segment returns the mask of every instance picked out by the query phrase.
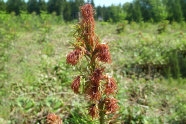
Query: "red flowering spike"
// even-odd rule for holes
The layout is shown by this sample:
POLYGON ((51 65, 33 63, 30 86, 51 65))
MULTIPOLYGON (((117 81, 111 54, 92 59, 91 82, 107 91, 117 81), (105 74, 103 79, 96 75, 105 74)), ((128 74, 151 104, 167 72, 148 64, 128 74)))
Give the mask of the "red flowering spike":
POLYGON ((92 76, 90 80, 91 80, 92 84, 99 85, 100 80, 103 78, 102 72, 103 74, 103 69, 95 69, 95 71, 94 71, 92 76))
POLYGON ((79 76, 75 78, 71 86, 72 90, 76 93, 79 93, 80 80, 80 76, 79 76))
POLYGON ((101 94, 99 90, 99 85, 94 85, 90 84, 92 85, 88 87, 86 92, 90 98, 90 99, 94 101, 102 99, 101 98, 101 94))
MULTIPOLYGON (((84 92, 90 99, 89 101, 95 103, 95 104, 90 106, 89 111, 89 113, 94 119, 97 115, 97 113, 105 111, 103 114, 105 114, 105 112, 113 113, 117 111, 118 107, 117 103, 118 101, 116 99, 112 98, 106 98, 105 100, 105 94, 108 95, 113 94, 117 91, 117 86, 114 79, 112 78, 105 78, 103 75, 104 69, 101 69, 97 67, 102 67, 98 61, 97 60, 107 63, 111 63, 111 56, 109 50, 109 48, 107 44, 100 44, 99 38, 96 35, 94 31, 95 25, 95 23, 93 15, 94 14, 93 7, 89 4, 85 4, 85 5, 81 7, 82 20, 81 21, 78 25, 75 32, 74 37, 76 38, 77 42, 74 46, 76 49, 68 54, 67 57, 67 63, 72 65, 76 65, 82 56, 85 55, 88 65, 87 64, 88 70, 84 73, 83 71, 83 77, 86 81, 84 92), (106 79, 106 83, 104 84, 101 83, 101 80, 103 80, 106 79), (76 48, 78 46, 81 48, 76 48)), ((80 81, 80 76, 79 76, 74 79, 74 80, 71 86, 71 87, 75 93, 79 93, 80 81)), ((99 120, 104 120, 104 115, 100 114, 102 119, 99 120)), ((83 70, 85 70, 84 67, 83 70)))
POLYGON ((109 50, 109 48, 107 44, 100 44, 98 45, 97 45, 95 49, 95 53, 97 53, 97 56, 98 60, 106 63, 111 63, 111 56, 109 50))
POLYGON ((85 4, 85 5, 81 7, 81 12, 83 19, 89 20, 87 19, 93 18, 93 13, 94 15, 93 10, 93 6, 92 8, 91 4, 85 4))
POLYGON ((77 64, 80 58, 83 54, 82 50, 78 48, 79 49, 76 49, 71 52, 67 55, 67 59, 66 60, 68 64, 75 65, 77 64))
POLYGON ((117 111, 118 111, 119 106, 117 105, 118 101, 117 99, 113 98, 106 98, 104 101, 105 104, 105 108, 107 112, 114 113, 117 111))
POLYGON ((83 32, 80 33, 82 37, 84 37, 86 44, 91 45, 89 46, 93 46, 94 42, 95 33, 94 32, 94 28, 95 22, 93 16, 94 12, 93 11, 93 6, 92 8, 91 4, 87 4, 81 7, 81 13, 83 18, 81 24, 80 22, 81 29, 85 29, 81 31, 83 32))
POLYGON ((97 117, 98 115, 98 111, 97 113, 98 110, 95 104, 92 104, 89 109, 89 114, 92 118, 93 119, 97 117))
POLYGON ((116 90, 117 92, 117 87, 116 83, 114 79, 109 77, 106 77, 105 91, 104 89, 104 91, 106 95, 115 94, 116 90))

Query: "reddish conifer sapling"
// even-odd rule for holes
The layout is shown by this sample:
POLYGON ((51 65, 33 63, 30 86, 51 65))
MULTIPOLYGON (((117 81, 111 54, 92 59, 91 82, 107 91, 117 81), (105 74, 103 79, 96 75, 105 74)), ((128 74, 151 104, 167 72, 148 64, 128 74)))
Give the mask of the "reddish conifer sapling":
MULTIPOLYGON (((82 18, 80 22, 78 23, 74 36, 76 40, 73 44, 74 50, 67 55, 67 60, 66 58, 67 63, 73 66, 74 66, 81 62, 83 58, 84 57, 87 64, 86 68, 85 68, 81 70, 81 74, 76 77, 72 83, 71 87, 74 92, 78 94, 85 94, 89 99, 89 103, 91 104, 88 110, 89 110, 89 114, 93 119, 98 117, 100 122, 100 124, 104 124, 105 122, 105 115, 114 113, 118 110, 119 106, 117 105, 118 101, 118 100, 114 98, 115 93, 116 95, 117 89, 117 85, 115 79, 105 74, 104 70, 105 70, 104 64, 108 63, 109 65, 111 62, 111 55, 109 51, 109 47, 108 44, 102 43, 99 40, 94 31, 95 23, 93 15, 94 15, 93 7, 89 4, 85 4, 85 5, 81 7, 81 12, 82 18), (81 80, 84 79, 84 82, 81 80)), ((84 61, 83 64, 85 63, 84 61)))

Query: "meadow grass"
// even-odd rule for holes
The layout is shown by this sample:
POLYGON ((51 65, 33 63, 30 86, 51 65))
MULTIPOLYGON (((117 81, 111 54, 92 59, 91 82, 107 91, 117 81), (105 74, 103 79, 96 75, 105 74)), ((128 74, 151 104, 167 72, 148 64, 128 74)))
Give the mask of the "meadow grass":
MULTIPOLYGON (((4 52, 1 55, 1 60, 0 81, 0 123, 6 124, 11 123, 15 124, 30 123, 46 123, 46 116, 52 112, 60 115, 65 124, 93 124, 99 121, 93 120, 87 114, 86 106, 88 105, 83 98, 73 93, 70 87, 72 79, 75 73, 75 69, 66 64, 66 55, 71 47, 70 42, 73 41, 73 27, 74 23, 69 23, 53 24, 47 23, 43 25, 40 23, 27 25, 27 23, 21 26, 19 22, 10 22, 9 27, 2 24, 0 29, 1 47, 4 52)), ((186 69, 185 56, 181 54, 173 58, 177 59, 170 61, 172 57, 172 52, 181 53, 186 51, 186 24, 181 25, 176 23, 168 25, 165 32, 158 34, 158 24, 144 23, 139 24, 135 23, 127 24, 123 32, 117 34, 117 24, 103 23, 97 22, 96 32, 102 42, 108 42, 111 50, 113 64, 107 66, 107 70, 117 79, 119 89, 117 97, 119 99, 120 111, 118 112, 116 121, 119 123, 138 124, 155 124, 170 123, 175 124, 186 123, 186 89, 185 71, 182 69, 186 69), (168 69, 171 62, 177 67, 168 69), (180 60, 176 58, 182 56, 180 60), (176 74, 179 73, 177 78, 176 74)))

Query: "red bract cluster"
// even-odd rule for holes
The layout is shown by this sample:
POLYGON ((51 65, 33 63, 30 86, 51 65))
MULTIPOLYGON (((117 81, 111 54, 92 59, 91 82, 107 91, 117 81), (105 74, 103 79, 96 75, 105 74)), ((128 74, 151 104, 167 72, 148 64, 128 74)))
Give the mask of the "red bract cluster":
POLYGON ((80 80, 80 76, 79 76, 75 78, 71 86, 71 87, 75 93, 79 93, 80 80))
POLYGON ((90 78, 90 86, 88 88, 87 93, 92 100, 100 100, 101 98, 101 94, 99 90, 100 84, 100 80, 102 79, 103 75, 102 76, 103 70, 104 69, 95 69, 95 70, 90 78))
POLYGON ((94 23, 93 13, 94 15, 93 9, 91 5, 92 4, 87 4, 81 7, 81 13, 83 18, 81 24, 80 22, 81 29, 83 29, 80 35, 81 36, 81 40, 82 38, 86 43, 87 47, 89 47, 89 46, 93 47, 95 36, 94 29, 95 21, 94 23))
POLYGON ((94 17, 93 8, 91 5, 92 4, 87 4, 81 7, 81 14, 84 20, 89 20, 91 22, 94 20, 93 15, 94 17))
POLYGON ((75 65, 77 64, 80 58, 83 53, 81 49, 77 48, 79 49, 76 49, 71 52, 67 55, 67 59, 66 60, 68 64, 75 65))
POLYGON ((100 81, 103 77, 102 72, 103 74, 103 69, 95 69, 95 72, 94 70, 93 74, 90 79, 92 84, 97 84, 98 86, 100 81))
POLYGON ((114 79, 107 76, 106 75, 106 80, 105 89, 105 93, 106 95, 115 94, 116 91, 117 93, 117 87, 116 83, 114 79))
POLYGON ((109 113, 114 113, 118 110, 119 106, 117 105, 118 101, 117 99, 113 98, 107 98, 104 100, 105 104, 105 111, 107 111, 109 113))
POLYGON ((111 56, 109 50, 109 48, 107 44, 101 44, 97 45, 95 50, 97 54, 97 57, 100 61, 108 63, 111 63, 111 56))
POLYGON ((99 101, 101 98, 101 94, 99 89, 99 85, 95 84, 91 84, 87 87, 86 92, 87 94, 91 100, 95 101, 99 101))
MULTIPOLYGON (((104 76, 104 69, 105 67, 99 62, 110 63, 111 63, 111 55, 109 51, 109 47, 108 44, 102 44, 99 40, 99 39, 95 34, 94 30, 95 22, 93 16, 94 13, 93 8, 90 4, 87 4, 81 7, 81 9, 82 19, 80 23, 78 23, 77 29, 74 35, 77 41, 74 45, 75 49, 74 51, 70 52, 67 56, 67 63, 73 65, 73 66, 77 64, 82 57, 84 56, 87 61, 87 67, 83 66, 84 68, 79 70, 82 76, 81 76, 84 80, 82 87, 83 93, 85 93, 90 99, 90 103, 93 103, 92 104, 89 109, 89 113, 94 119, 99 113, 101 117, 102 116, 106 109, 106 112, 115 113, 118 109, 117 100, 113 98, 107 98, 109 94, 110 95, 115 95, 117 91, 117 86, 115 80, 112 78, 107 77, 109 76, 104 76), (86 72, 82 72, 83 69, 86 72)), ((72 83, 71 87, 72 89, 75 93, 79 93, 80 81, 80 76, 77 76, 72 83)))

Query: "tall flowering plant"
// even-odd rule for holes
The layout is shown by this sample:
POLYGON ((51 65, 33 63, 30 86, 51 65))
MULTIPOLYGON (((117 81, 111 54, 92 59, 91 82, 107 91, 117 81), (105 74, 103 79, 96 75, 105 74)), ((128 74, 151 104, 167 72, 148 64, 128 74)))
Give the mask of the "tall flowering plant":
POLYGON ((94 31, 95 27, 95 23, 93 15, 94 15, 93 7, 89 4, 85 4, 85 5, 81 7, 81 12, 82 18, 80 22, 78 23, 74 36, 76 38, 76 42, 73 43, 74 50, 68 54, 66 59, 67 63, 73 66, 74 66, 84 58, 82 57, 84 57, 87 64, 86 68, 83 71, 83 73, 81 69, 81 75, 77 76, 73 81, 71 87, 74 92, 78 94, 84 94, 88 97, 90 105, 89 109, 89 113, 92 117, 93 118, 99 117, 100 123, 103 124, 105 121, 104 117, 106 114, 110 114, 114 113, 118 110, 119 106, 117 105, 118 101, 118 100, 114 98, 114 94, 115 95, 117 91, 117 87, 116 82, 113 78, 107 75, 105 75, 105 71, 104 64, 107 63, 111 64, 111 57, 108 44, 102 43, 99 40, 94 31))

